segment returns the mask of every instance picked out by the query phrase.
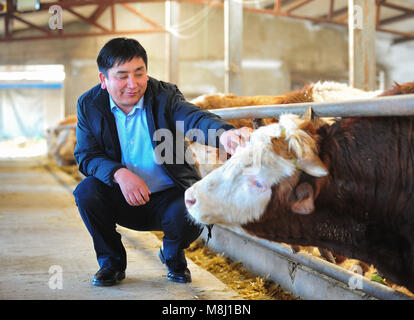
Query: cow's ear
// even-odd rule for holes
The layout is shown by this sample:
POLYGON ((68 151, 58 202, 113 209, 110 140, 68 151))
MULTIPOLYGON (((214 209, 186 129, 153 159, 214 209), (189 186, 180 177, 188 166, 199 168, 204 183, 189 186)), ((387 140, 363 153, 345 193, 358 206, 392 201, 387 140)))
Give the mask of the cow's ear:
POLYGON ((309 183, 302 183, 296 187, 295 192, 294 200, 292 204, 291 203, 291 208, 292 212, 299 214, 311 214, 314 210, 315 209, 314 202, 314 191, 312 187, 309 183))

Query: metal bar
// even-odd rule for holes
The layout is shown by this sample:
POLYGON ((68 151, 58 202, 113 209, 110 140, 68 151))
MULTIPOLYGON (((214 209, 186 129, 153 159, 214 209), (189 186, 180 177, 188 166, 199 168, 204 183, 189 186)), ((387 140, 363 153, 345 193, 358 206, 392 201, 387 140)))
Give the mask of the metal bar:
POLYGON ((111 23, 111 31, 115 32, 116 30, 116 15, 115 6, 113 3, 110 7, 111 23))
POLYGON ((375 40, 376 31, 375 21, 376 17, 375 2, 371 0, 348 0, 349 18, 348 26, 349 36, 349 83, 351 87, 357 88, 368 91, 372 91, 376 89, 376 68, 375 49, 376 51, 375 40))
MULTIPOLYGON (((347 18, 346 14, 337 22, 334 18, 346 8, 333 11, 333 19, 330 19, 328 14, 318 17, 314 17, 289 13, 281 10, 282 9, 277 10, 279 2, 281 7, 281 0, 274 0, 275 4, 273 9, 261 9, 249 7, 244 7, 243 10, 259 13, 304 20, 311 21, 315 23, 328 23, 343 26, 348 25, 341 20, 347 18)), ((153 2, 163 2, 166 0, 79 0, 75 2, 71 0, 61 0, 63 1, 58 1, 40 4, 40 10, 48 10, 51 5, 58 5, 63 8, 84 6, 89 5, 107 6, 115 4, 123 4, 145 2, 149 3, 153 2)), ((185 2, 216 7, 222 7, 225 5, 221 2, 200 0, 175 0, 178 2, 185 2)), ((414 38, 414 33, 410 32, 403 32, 378 27, 377 30, 381 32, 389 33, 403 36, 404 37, 414 38)), ((376 1, 377 7, 383 5, 409 13, 414 10, 390 3, 386 3, 382 0, 376 1)), ((49 38, 34 36, 32 37, 23 37, 14 39, 12 37, 9 41, 28 40, 32 40, 49 39, 49 38)), ((7 28, 8 24, 6 24, 6 30, 4 38, 0 38, 0 42, 7 42, 8 36, 11 37, 10 28, 7 28)), ((88 19, 96 22, 96 16, 100 14, 102 9, 97 9, 88 19)), ((0 16, 5 16, 5 21, 11 21, 13 17, 7 15, 7 13, 0 13, 0 16)), ((96 36, 95 32, 88 35, 80 35, 83 36, 96 36)), ((57 32, 62 35, 62 29, 57 32)), ((67 37, 74 37, 75 33, 72 35, 67 37)), ((292 7, 288 10, 292 11, 292 7)), ((77 33, 75 37, 79 37, 77 33)), ((11 2, 13 0, 6 0, 11 2)), ((143 31, 146 33, 149 31, 143 31)), ((54 36, 52 39, 56 39, 54 36)), ((106 35, 102 33, 101 35, 106 35)))
POLYGON ((164 2, 164 0, 80 0, 76 1, 70 0, 63 0, 61 1, 49 2, 40 4, 40 10, 48 10, 50 6, 54 5, 58 5, 62 7, 63 8, 79 6, 96 5, 107 5, 118 4, 127 3, 150 2, 164 2))
MULTIPOLYGON (((385 300, 412 300, 412 297, 370 280, 360 275, 308 254, 292 252, 291 247, 285 244, 270 241, 252 236, 243 231, 216 224, 212 231, 212 236, 207 245, 217 252, 223 252, 233 260, 240 261, 250 270, 259 275, 268 276, 284 288, 305 299, 370 299, 374 298, 385 300), (289 269, 293 262, 296 272, 292 273, 289 269), (358 289, 350 286, 358 281, 358 289), (233 250, 239 248, 242 250, 233 250)), ((204 231, 201 237, 206 241, 207 235, 204 231)))
POLYGON ((285 10, 286 13, 289 13, 307 4, 312 1, 314 0, 303 0, 298 3, 293 5, 285 10))
MULTIPOLYGON (((346 26, 349 24, 342 21, 336 21, 333 19, 329 19, 327 14, 320 17, 314 17, 295 14, 287 14, 284 10, 276 11, 272 9, 261 9, 250 7, 244 7, 243 10, 253 12, 272 15, 292 18, 296 19, 305 20, 317 23, 327 23, 342 26, 346 26)), ((207 3, 203 0, 178 0, 176 1, 192 3, 200 5, 207 5, 215 7, 224 7, 223 3, 216 2, 212 2, 208 1, 207 3)), ((407 37, 414 38, 414 32, 402 32, 394 30, 377 27, 377 31, 388 33, 395 34, 407 37)), ((347 7, 334 11, 334 18, 339 14, 347 11, 347 7)), ((341 19, 346 19, 349 14, 345 14, 341 19)))
POLYGON ((7 12, 6 15, 4 17, 4 23, 5 35, 4 35, 7 40, 10 36, 11 32, 10 32, 12 20, 11 21, 10 16, 7 12))
MULTIPOLYGON (((166 34, 165 42, 166 46, 166 64, 167 78, 169 82, 179 85, 179 38, 171 31, 166 34)), ((165 28, 170 31, 173 27, 173 26, 178 24, 179 20, 181 4, 177 2, 173 1, 165 1, 165 28)))
POLYGON ((273 11, 276 13, 279 13, 281 9, 282 5, 282 0, 275 0, 274 5, 273 11))
POLYGON ((348 25, 345 22, 341 21, 331 20, 327 18, 308 17, 306 16, 295 14, 288 14, 287 17, 310 21, 318 23, 327 23, 337 25, 344 26, 348 25))
POLYGON ((108 29, 101 25, 96 22, 95 21, 83 16, 72 9, 68 7, 64 9, 69 12, 85 22, 94 26, 95 26, 104 31, 109 31, 108 29))
POLYGON ((377 28, 380 24, 381 8, 381 4, 377 2, 376 5, 375 23, 375 28, 377 28))
POLYGON ((378 31, 386 32, 387 33, 391 33, 396 35, 400 35, 401 36, 414 38, 414 32, 405 32, 394 30, 388 29, 381 27, 377 28, 378 31))
POLYGON ((397 22, 411 18, 414 16, 414 12, 409 12, 411 13, 404 13, 400 15, 393 17, 385 19, 379 21, 379 24, 382 25, 389 24, 397 22))
POLYGON ((400 37, 402 38, 398 38, 392 41, 393 46, 394 45, 410 41, 414 41, 414 38, 406 37, 400 37))
POLYGON ((60 34, 45 36, 34 36, 10 38, 0 38, 0 42, 22 41, 39 40, 48 40, 57 39, 74 38, 102 36, 115 35, 136 34, 161 33, 166 31, 163 30, 125 30, 123 31, 118 31, 100 32, 80 33, 64 34, 60 34))
POLYGON ((242 94, 242 81, 241 77, 243 37, 243 4, 234 0, 225 0, 224 5, 224 46, 225 50, 224 54, 225 74, 225 92, 240 95, 242 94))
POLYGON ((329 8, 328 17, 330 19, 332 19, 334 14, 335 0, 330 0, 329 8))
POLYGON ((98 6, 95 10, 91 15, 89 18, 91 21, 95 21, 96 22, 99 18, 109 6, 110 5, 98 5, 98 6))
POLYGON ((388 97, 381 97, 370 99, 339 102, 303 103, 292 104, 266 105, 233 108, 213 109, 208 110, 224 119, 241 119, 264 118, 276 118, 284 113, 303 114, 310 106, 315 116, 320 117, 364 117, 387 116, 414 116, 414 94, 388 97))
POLYGON ((386 2, 385 1, 381 3, 381 5, 389 8, 402 11, 406 13, 414 13, 414 9, 413 9, 399 5, 394 3, 386 2))
POLYGON ((38 26, 35 25, 23 19, 15 14, 14 13, 13 18, 31 27, 44 33, 48 35, 49 35, 53 34, 48 30, 42 27, 38 26))
POLYGON ((5 36, 6 38, 10 38, 12 33, 12 25, 13 21, 12 19, 13 15, 12 14, 14 9, 13 6, 13 0, 7 0, 6 5, 6 10, 4 22, 5 22, 5 36))
MULTIPOLYGON (((324 19, 334 19, 338 16, 340 16, 344 14, 345 13, 347 13, 348 9, 349 8, 345 7, 339 9, 333 10, 332 4, 331 2, 329 12, 330 13, 319 16, 319 18, 324 19)), ((330 0, 332 1, 334 0, 330 0)))

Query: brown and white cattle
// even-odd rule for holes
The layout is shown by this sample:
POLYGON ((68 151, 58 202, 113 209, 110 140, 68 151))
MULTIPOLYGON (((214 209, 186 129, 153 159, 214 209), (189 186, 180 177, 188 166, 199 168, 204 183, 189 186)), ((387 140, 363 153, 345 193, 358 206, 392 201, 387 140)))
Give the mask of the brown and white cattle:
POLYGON ((390 281, 414 291, 414 117, 395 117, 349 118, 336 121, 333 125, 315 126, 313 122, 291 114, 280 116, 279 123, 259 128, 252 133, 249 143, 244 147, 238 147, 234 155, 222 166, 213 171, 186 191, 185 199, 188 210, 193 217, 207 224, 217 223, 232 226, 237 226, 256 236, 273 241, 291 244, 325 248, 346 257, 358 259, 373 265, 390 281))

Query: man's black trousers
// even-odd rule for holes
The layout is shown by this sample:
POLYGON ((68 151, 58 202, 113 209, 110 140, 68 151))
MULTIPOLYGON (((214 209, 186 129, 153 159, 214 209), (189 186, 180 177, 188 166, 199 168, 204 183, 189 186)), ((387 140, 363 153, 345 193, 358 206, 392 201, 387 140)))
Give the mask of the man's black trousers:
POLYGON ((163 245, 164 255, 168 267, 175 271, 182 271, 187 265, 183 252, 201 233, 203 226, 195 222, 187 212, 184 201, 184 191, 177 187, 150 194, 150 201, 144 205, 138 206, 131 206, 126 202, 118 185, 110 187, 96 178, 91 176, 84 179, 77 187, 74 192, 75 200, 82 218, 93 239, 94 246, 100 268, 110 268, 116 270, 125 270, 127 263, 126 253, 121 240, 121 236, 116 230, 116 224, 138 231, 164 231, 163 245))

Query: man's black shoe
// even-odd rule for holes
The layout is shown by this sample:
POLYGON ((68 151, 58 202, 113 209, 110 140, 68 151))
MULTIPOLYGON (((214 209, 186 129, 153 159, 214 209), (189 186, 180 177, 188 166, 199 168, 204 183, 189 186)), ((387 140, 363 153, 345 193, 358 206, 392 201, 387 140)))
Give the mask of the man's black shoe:
MULTIPOLYGON (((167 266, 168 271, 167 274, 167 280, 174 282, 183 283, 189 283, 192 281, 191 276, 190 270, 187 268, 181 271, 174 271, 167 266)), ((162 248, 161 247, 158 254, 159 258, 163 264, 167 264, 166 263, 162 248)))
POLYGON ((114 270, 107 268, 101 268, 93 277, 92 285, 97 286, 111 286, 124 279, 125 277, 125 271, 115 270, 114 270))

